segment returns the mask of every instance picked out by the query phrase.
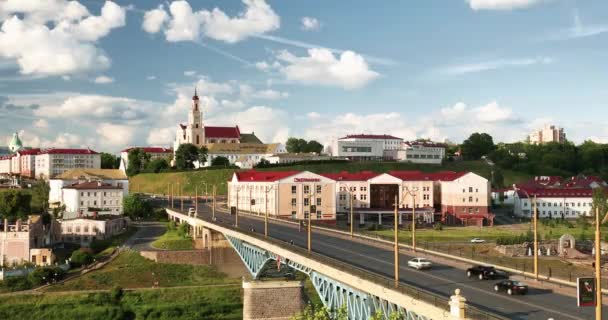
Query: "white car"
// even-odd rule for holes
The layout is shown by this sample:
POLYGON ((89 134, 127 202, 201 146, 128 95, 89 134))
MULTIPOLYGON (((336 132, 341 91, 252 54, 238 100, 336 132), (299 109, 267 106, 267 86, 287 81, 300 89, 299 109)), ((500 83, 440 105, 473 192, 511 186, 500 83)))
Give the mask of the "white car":
POLYGON ((188 213, 188 215, 194 215, 196 212, 195 208, 189 208, 188 213))
POLYGON ((472 243, 485 243, 486 241, 484 239, 478 238, 474 238, 469 241, 472 243))
POLYGON ((410 260, 407 263, 409 267, 414 268, 418 270, 426 269, 430 269, 432 265, 432 263, 428 260, 424 258, 414 258, 410 260))

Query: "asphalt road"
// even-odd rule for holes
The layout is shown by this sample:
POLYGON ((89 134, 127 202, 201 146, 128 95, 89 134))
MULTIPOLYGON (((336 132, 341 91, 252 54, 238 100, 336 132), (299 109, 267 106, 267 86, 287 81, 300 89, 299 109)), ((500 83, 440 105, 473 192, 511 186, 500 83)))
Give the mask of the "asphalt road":
POLYGON ((125 245, 130 248, 137 251, 146 250, 158 250, 149 245, 160 236, 165 233, 166 229, 165 225, 161 223, 138 223, 138 228, 137 232, 126 241, 125 245))
MULTIPOLYGON (((401 254, 400 278, 402 282, 416 286, 446 297, 452 295, 455 289, 459 288, 470 304, 478 308, 513 319, 564 319, 589 320, 594 319, 594 308, 578 308, 575 298, 545 290, 531 288, 528 294, 524 296, 509 296, 502 292, 498 293, 493 291, 493 286, 497 281, 489 280, 483 281, 467 278, 464 270, 435 262, 431 270, 417 271, 406 267, 406 262, 414 256, 407 254, 401 254)), ((393 251, 358 242, 354 242, 317 231, 313 231, 312 242, 313 251, 351 264, 365 269, 373 273, 393 278, 393 251)), ((298 227, 279 223, 269 223, 269 236, 284 241, 293 241, 294 245, 305 248, 307 244, 307 236, 304 228, 298 232, 298 227)), ((241 215, 239 219, 239 227, 249 230, 253 229, 257 232, 263 233, 264 226, 261 220, 241 215)), ((216 209, 217 222, 234 224, 234 216, 216 209)), ((211 215, 210 210, 202 202, 199 206, 199 217, 210 221, 211 215)), ((608 318, 608 308, 604 308, 603 317, 608 318)), ((191 207, 186 201, 184 207, 191 207)), ((176 200, 176 207, 180 204, 176 200)))

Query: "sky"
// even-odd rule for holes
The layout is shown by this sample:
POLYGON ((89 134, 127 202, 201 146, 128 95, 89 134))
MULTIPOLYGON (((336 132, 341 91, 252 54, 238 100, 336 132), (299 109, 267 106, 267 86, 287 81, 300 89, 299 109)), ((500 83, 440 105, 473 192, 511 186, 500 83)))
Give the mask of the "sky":
POLYGON ((474 132, 488 132, 498 143, 524 140, 531 130, 551 123, 565 128, 567 138, 577 143, 590 139, 608 143, 608 1, 596 0, 421 0, 400 1, 248 0, 198 1, 0 0, 0 145, 6 145, 14 132, 19 132, 25 145, 36 147, 84 147, 115 153, 129 146, 172 146, 178 122, 186 122, 193 92, 197 88, 203 107, 203 122, 210 126, 239 126, 242 132, 253 132, 265 142, 284 142, 291 136, 314 139, 326 144, 346 134, 370 133, 395 135, 407 139, 424 138, 460 142, 474 132))

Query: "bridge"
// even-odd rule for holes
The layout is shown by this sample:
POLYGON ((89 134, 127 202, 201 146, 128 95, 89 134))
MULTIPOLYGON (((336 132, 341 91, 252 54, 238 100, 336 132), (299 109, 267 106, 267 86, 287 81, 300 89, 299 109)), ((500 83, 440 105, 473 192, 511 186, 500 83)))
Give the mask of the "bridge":
MULTIPOLYGON (((434 269, 427 271, 416 271, 401 265, 399 270, 400 278, 399 288, 395 288, 393 278, 393 249, 381 243, 375 243, 313 228, 312 253, 307 253, 307 232, 298 232, 298 226, 288 222, 270 221, 269 226, 269 237, 265 239, 263 234, 264 226, 262 218, 239 214, 239 228, 234 227, 234 215, 216 210, 216 219, 212 220, 209 208, 204 204, 199 204, 198 217, 189 217, 178 210, 168 209, 173 219, 186 222, 192 226, 195 236, 202 240, 207 233, 207 239, 223 239, 226 246, 235 247, 254 278, 264 264, 275 262, 279 256, 283 265, 291 263, 293 268, 309 275, 327 306, 348 305, 349 319, 365 319, 366 315, 381 311, 383 315, 395 310, 413 319, 459 319, 451 317, 449 300, 456 289, 461 289, 468 301, 461 310, 465 319, 559 319, 586 320, 594 318, 592 308, 577 308, 575 297, 549 290, 531 287, 529 295, 520 297, 497 293, 492 290, 493 281, 481 281, 468 279, 461 268, 440 260, 434 262, 434 269)), ((413 253, 403 249, 400 253, 400 261, 406 261, 413 257, 413 253)))

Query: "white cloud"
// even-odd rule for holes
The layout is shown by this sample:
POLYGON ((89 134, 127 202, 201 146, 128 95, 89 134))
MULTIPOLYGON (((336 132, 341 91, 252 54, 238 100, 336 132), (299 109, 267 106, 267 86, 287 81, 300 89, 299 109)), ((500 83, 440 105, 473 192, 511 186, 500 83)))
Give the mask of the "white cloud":
POLYGON ((279 142, 284 143, 288 136, 289 131, 288 122, 288 115, 285 111, 265 106, 254 106, 244 110, 232 113, 221 112, 215 115, 206 122, 215 125, 224 125, 231 126, 238 125, 242 132, 254 132, 262 141, 267 143, 274 142, 279 142))
POLYGON ((524 8, 530 7, 545 1, 547 0, 466 0, 470 6, 474 10, 508 10, 524 8))
POLYGON ((266 89, 268 90, 263 90, 255 92, 252 96, 253 98, 271 100, 275 100, 283 98, 286 98, 290 95, 286 92, 282 92, 270 89, 266 89))
POLYGON ((33 124, 34 127, 40 129, 48 129, 49 125, 48 121, 44 119, 37 119, 33 124))
POLYGON ((235 17, 230 17, 220 9, 193 11, 188 1, 174 1, 169 5, 170 16, 162 7, 146 12, 142 27, 146 32, 156 33, 164 29, 166 40, 171 42, 184 41, 197 41, 203 32, 209 38, 230 43, 234 43, 255 35, 278 29, 280 25, 280 18, 264 0, 243 0, 246 9, 235 17))
POLYGON ((161 128, 153 128, 149 133, 146 141, 150 145, 170 145, 174 139, 176 133, 175 129, 172 125, 171 127, 161 128))
POLYGON ((22 74, 45 75, 56 75, 75 74, 95 70, 106 69, 110 64, 110 60, 103 51, 96 47, 96 41, 108 35, 111 30, 125 25, 125 9, 110 1, 105 2, 99 16, 90 15, 86 8, 77 2, 69 2, 62 0, 40 2, 11 0, 0 4, 0 17, 4 20, 0 29, 0 58, 16 59, 22 74))
POLYGON ((277 70, 281 68, 281 64, 277 61, 275 61, 272 63, 270 63, 265 61, 261 61, 256 63, 255 62, 255 66, 258 70, 263 71, 277 70))
POLYGON ((111 119, 123 121, 130 120, 140 120, 146 116, 142 102, 127 98, 96 95, 81 95, 78 94, 69 96, 59 104, 46 104, 33 112, 37 116, 51 118, 67 118, 73 120, 79 118, 88 120, 99 119, 111 119))
POLYGON ((320 29, 321 25, 321 24, 316 18, 310 17, 303 17, 301 20, 302 26, 300 27, 304 30, 311 31, 316 31, 320 29))
POLYGON ((588 24, 584 24, 577 10, 575 10, 573 14, 573 23, 571 27, 560 30, 557 32, 546 37, 546 40, 564 40, 580 38, 590 37, 602 34, 608 32, 608 24, 596 24, 592 25, 588 24))
POLYGON ((311 119, 317 119, 321 117, 321 115, 319 113, 315 112, 309 112, 307 115, 308 118, 311 119))
POLYGON ((94 79, 94 81, 95 83, 100 84, 106 84, 114 82, 114 79, 110 77, 106 76, 99 76, 94 79))
POLYGON ((456 75, 471 73, 475 73, 499 69, 511 67, 519 67, 537 65, 546 65, 554 63, 555 59, 548 57, 540 57, 536 58, 508 59, 503 59, 467 64, 450 66, 439 69, 440 73, 456 75))
POLYGON ((151 76, 147 76, 146 79, 147 80, 153 80, 157 79, 157 77, 153 75, 149 75, 151 76))
POLYGON ((134 136, 135 127, 127 125, 120 125, 109 123, 102 123, 97 127, 96 132, 100 137, 101 144, 106 147, 119 148, 129 145, 132 141, 134 136))
POLYGON ((308 56, 298 57, 285 50, 276 57, 287 64, 281 68, 281 71, 288 81, 289 80, 310 85, 320 85, 341 87, 345 89, 355 89, 363 87, 378 77, 378 73, 370 69, 364 58, 360 55, 351 51, 347 51, 339 55, 339 59, 335 57, 332 52, 327 49, 318 48, 308 50, 308 56))
POLYGON ((186 76, 190 76, 191 77, 196 75, 196 71, 190 70, 186 71, 184 71, 184 75, 186 76))
POLYGON ((511 109, 499 106, 495 101, 488 104, 479 107, 474 110, 477 120, 487 123, 503 122, 508 121, 513 121, 517 120, 513 113, 511 109))
POLYGON ((165 10, 163 5, 161 5, 156 9, 145 12, 142 25, 143 30, 149 33, 158 33, 169 18, 168 14, 165 10))
POLYGON ((224 99, 220 101, 222 107, 228 108, 231 109, 239 109, 245 107, 245 103, 243 101, 239 100, 230 100, 224 99))
POLYGON ((441 114, 446 117, 451 117, 458 116, 465 112, 466 108, 467 108, 465 103, 461 102, 459 102, 454 105, 455 106, 443 108, 440 111, 441 114))

